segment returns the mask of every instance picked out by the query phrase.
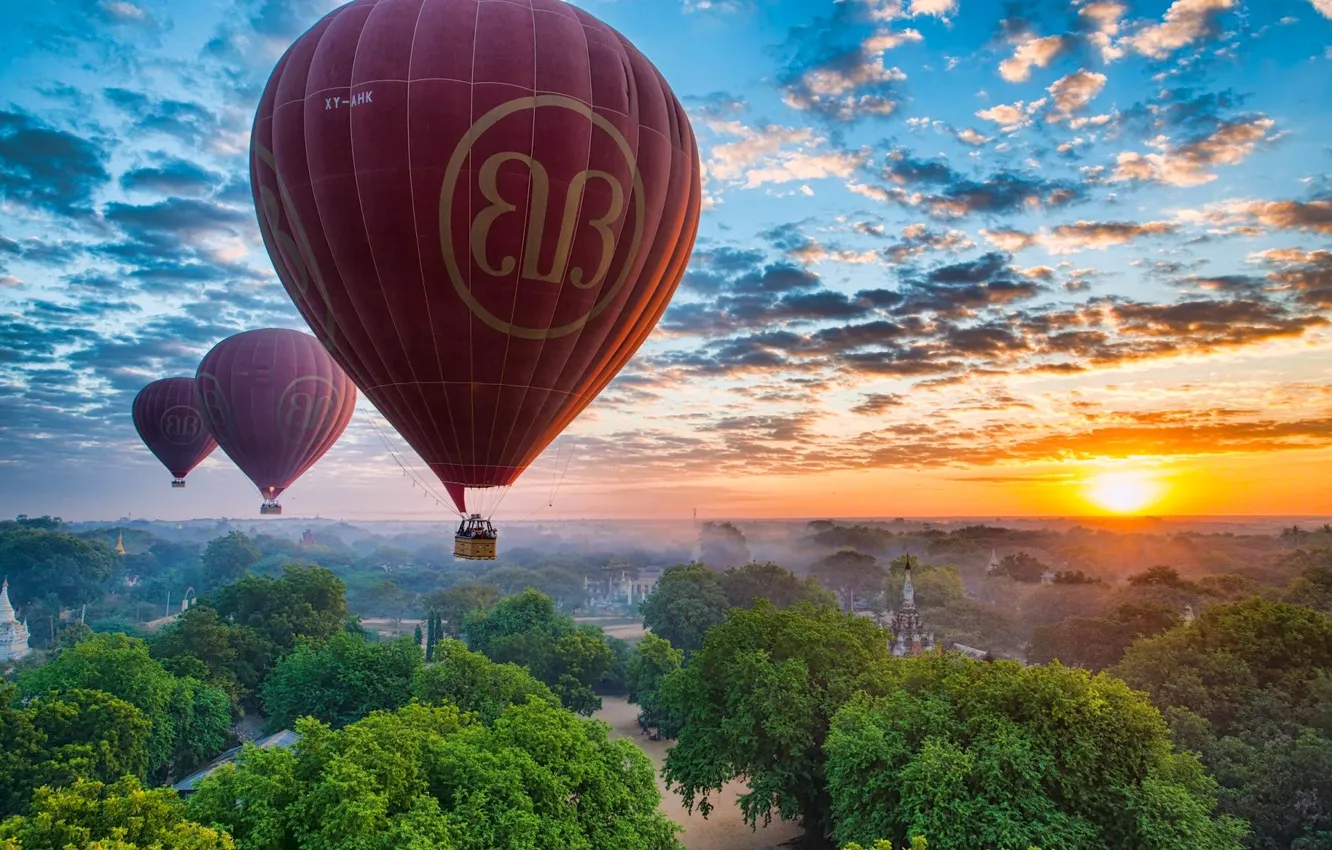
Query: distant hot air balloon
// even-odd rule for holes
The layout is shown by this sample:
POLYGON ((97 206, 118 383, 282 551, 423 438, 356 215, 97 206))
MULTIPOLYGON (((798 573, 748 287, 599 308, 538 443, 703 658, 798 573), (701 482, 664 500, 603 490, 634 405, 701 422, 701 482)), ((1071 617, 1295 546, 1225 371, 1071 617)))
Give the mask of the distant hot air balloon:
POLYGON ((507 487, 613 378, 649 335, 679 284, 695 238, 702 198, 697 147, 686 113, 658 71, 622 36, 580 8, 555 0, 358 0, 331 12, 295 43, 280 60, 261 99, 252 134, 251 183, 265 244, 285 287, 314 332, 356 383, 442 481, 459 510, 466 514, 465 489, 507 487))
POLYGON ((132 408, 133 421, 142 440, 157 458, 173 475, 172 488, 184 488, 186 475, 216 448, 217 444, 205 426, 195 402, 194 378, 189 377, 174 377, 151 382, 135 396, 132 408))
POLYGON ((287 329, 264 329, 244 332, 223 340, 205 355, 198 368, 196 380, 197 401, 205 423, 219 445, 256 486, 264 498, 261 514, 281 514, 277 498, 336 442, 350 420, 356 399, 356 388, 318 342, 307 334, 287 329))

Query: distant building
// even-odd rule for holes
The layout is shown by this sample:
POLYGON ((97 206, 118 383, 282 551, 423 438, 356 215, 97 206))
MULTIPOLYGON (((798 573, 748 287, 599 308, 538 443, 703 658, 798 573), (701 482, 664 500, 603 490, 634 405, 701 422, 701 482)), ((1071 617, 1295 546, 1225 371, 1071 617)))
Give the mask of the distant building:
POLYGON ((894 656, 918 655, 934 648, 934 635, 925 631, 924 626, 914 602, 914 587, 912 582, 910 566, 906 566, 902 597, 902 605, 894 615, 891 626, 895 641, 892 650, 894 656))
POLYGON ((1040 579, 1041 584, 1046 585, 1053 585, 1056 573, 1054 571, 1047 567, 1043 572, 1040 579))
MULTIPOLYGON (((195 791, 200 782, 224 765, 235 762, 243 750, 243 745, 225 751, 202 768, 186 777, 171 787, 184 797, 195 791)), ((285 730, 251 742, 257 747, 263 749, 277 747, 286 749, 295 745, 300 739, 299 734, 291 730, 285 730)))
POLYGON ((950 648, 951 651, 957 652, 975 660, 983 661, 991 657, 988 651, 956 643, 953 643, 950 648))
POLYGON ((300 543, 301 546, 314 546, 317 542, 315 537, 310 529, 306 529, 301 536, 300 543))
POLYGON ((1190 624, 1194 622, 1195 618, 1194 610, 1191 605, 1185 605, 1183 613, 1183 620, 1184 624, 1190 624))
POLYGON ((996 551, 992 549, 992 554, 986 569, 986 575, 993 575, 998 571, 1000 564, 996 551))
POLYGON ((0 586, 0 662, 17 661, 32 652, 29 645, 29 632, 26 622, 20 622, 17 618, 8 596, 7 579, 0 586))
POLYGON ((590 580, 584 576, 584 588, 593 602, 606 605, 637 605, 653 592, 665 568, 661 566, 649 566, 636 570, 625 562, 613 561, 605 568, 606 578, 598 580, 590 580))
POLYGON ((127 554, 123 543, 123 531, 118 533, 118 538, 115 550, 117 554, 123 556, 127 554))

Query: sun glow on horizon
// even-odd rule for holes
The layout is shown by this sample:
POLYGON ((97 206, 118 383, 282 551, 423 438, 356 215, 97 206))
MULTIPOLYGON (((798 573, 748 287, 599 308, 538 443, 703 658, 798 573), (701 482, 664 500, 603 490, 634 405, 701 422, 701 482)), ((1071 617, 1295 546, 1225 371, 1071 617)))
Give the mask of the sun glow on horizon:
POLYGON ((1124 514, 1136 513, 1158 501, 1163 494, 1164 488, 1158 478, 1152 473, 1141 471, 1115 471, 1096 474, 1087 480, 1085 494, 1090 501, 1113 513, 1124 514))

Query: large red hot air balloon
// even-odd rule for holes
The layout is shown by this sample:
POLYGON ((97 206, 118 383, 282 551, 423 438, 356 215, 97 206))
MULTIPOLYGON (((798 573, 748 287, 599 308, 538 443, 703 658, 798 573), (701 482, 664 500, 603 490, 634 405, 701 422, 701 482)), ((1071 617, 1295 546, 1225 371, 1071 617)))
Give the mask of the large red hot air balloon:
POLYGON ((265 499, 260 513, 281 514, 278 496, 319 459, 339 439, 351 417, 356 399, 356 388, 315 338, 305 333, 283 329, 264 329, 244 332, 223 340, 205 355, 198 368, 195 382, 198 404, 207 427, 224 451, 253 482, 265 499))
POLYGON ((132 408, 133 421, 142 440, 157 458, 173 475, 172 488, 184 488, 186 475, 208 456, 218 446, 205 426, 195 402, 195 383, 192 377, 174 377, 151 382, 135 396, 132 408))
POLYGON ((508 486, 611 380, 649 335, 678 285, 694 242, 701 202, 698 148, 685 112, 658 71, 623 36, 582 10, 557 0, 356 0, 328 14, 287 51, 272 74, 260 103, 252 135, 251 182, 265 244, 287 291, 317 336, 367 396, 439 477, 464 513, 464 489, 508 486))

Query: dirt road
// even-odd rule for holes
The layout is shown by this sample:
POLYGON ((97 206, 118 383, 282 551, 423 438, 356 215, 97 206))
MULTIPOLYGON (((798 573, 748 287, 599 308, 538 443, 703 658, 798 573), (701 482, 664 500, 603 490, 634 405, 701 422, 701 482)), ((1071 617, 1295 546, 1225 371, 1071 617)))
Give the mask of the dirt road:
MULTIPOLYGON (((658 782, 663 794, 661 809, 669 818, 685 827, 680 839, 688 850, 772 850, 780 848, 800 834, 793 825, 774 822, 771 826, 753 831, 744 822, 734 800, 744 789, 743 783, 735 782, 725 787, 721 794, 712 796, 715 808, 706 820, 696 812, 692 815, 685 811, 678 795, 664 789, 658 776, 658 782)), ((640 735, 637 720, 638 709, 623 698, 603 696, 603 708, 594 716, 612 726, 612 737, 630 738, 650 756, 660 771, 669 743, 662 741, 652 741, 640 735)))

